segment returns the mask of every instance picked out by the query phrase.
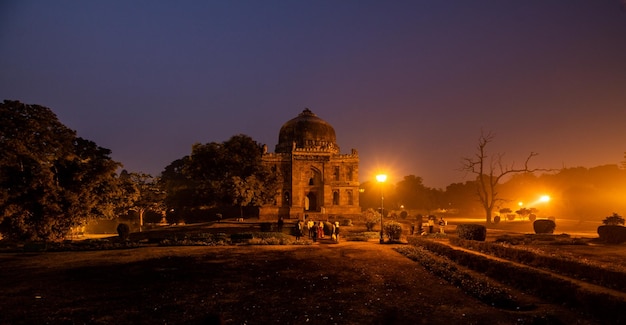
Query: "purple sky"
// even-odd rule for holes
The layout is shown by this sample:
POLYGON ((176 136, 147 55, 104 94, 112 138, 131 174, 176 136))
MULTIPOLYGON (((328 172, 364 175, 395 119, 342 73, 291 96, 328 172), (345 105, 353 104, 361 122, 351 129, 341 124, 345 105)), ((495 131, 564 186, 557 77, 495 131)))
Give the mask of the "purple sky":
POLYGON ((334 126, 342 153, 359 150, 361 181, 372 180, 378 169, 387 171, 394 183, 411 174, 423 177, 426 186, 441 187, 471 179, 459 170, 462 157, 473 156, 481 130, 494 132, 495 138, 489 149, 494 153, 505 153, 505 162, 521 164, 530 151, 539 153, 530 166, 539 168, 586 167, 620 163, 626 150, 626 12, 620 0, 325 1, 49 1, 1 1, 0 6, 0 97, 50 107, 64 124, 77 131, 79 135, 113 151, 112 157, 130 170, 158 174, 172 161, 190 153, 192 143, 221 142, 241 132, 274 150, 281 125, 307 108, 334 126))

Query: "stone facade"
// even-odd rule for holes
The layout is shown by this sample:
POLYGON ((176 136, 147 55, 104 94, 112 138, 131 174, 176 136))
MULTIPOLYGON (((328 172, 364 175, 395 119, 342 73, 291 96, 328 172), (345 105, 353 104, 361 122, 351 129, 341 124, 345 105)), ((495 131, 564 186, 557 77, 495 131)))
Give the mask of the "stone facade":
POLYGON ((280 217, 287 219, 303 219, 307 217, 316 220, 325 220, 360 215, 358 170, 359 162, 358 152, 354 149, 348 154, 341 154, 335 138, 335 132, 332 126, 312 113, 309 109, 305 109, 302 113, 282 126, 279 135, 279 141, 273 154, 265 150, 263 157, 263 162, 280 173, 282 179, 280 192, 273 203, 260 207, 259 216, 261 220, 276 220, 280 217))

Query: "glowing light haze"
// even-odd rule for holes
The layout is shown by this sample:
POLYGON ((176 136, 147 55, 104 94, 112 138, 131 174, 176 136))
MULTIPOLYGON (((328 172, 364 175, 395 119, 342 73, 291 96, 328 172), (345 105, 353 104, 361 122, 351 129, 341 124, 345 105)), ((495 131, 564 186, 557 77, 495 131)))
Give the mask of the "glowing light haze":
POLYGON ((342 154, 356 148, 361 156, 360 180, 374 180, 378 172, 388 173, 391 184, 410 174, 423 177, 426 186, 441 187, 471 178, 459 171, 462 157, 473 156, 481 130, 492 131, 496 136, 489 151, 506 153, 504 161, 521 163, 531 151, 540 154, 532 160, 532 167, 553 168, 619 164, 626 149, 626 13, 620 0, 339 1, 24 1, 3 1, 0 5, 0 97, 50 107, 64 124, 76 130, 79 135, 113 151, 113 158, 123 163, 128 170, 159 174, 168 163, 190 153, 192 143, 221 142, 241 132, 274 150, 281 125, 307 108, 334 126, 342 154))

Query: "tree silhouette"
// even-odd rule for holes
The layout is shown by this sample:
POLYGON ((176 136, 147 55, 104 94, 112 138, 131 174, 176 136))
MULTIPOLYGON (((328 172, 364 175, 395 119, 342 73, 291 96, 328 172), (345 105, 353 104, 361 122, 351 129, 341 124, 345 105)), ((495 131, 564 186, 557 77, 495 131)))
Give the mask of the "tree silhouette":
POLYGON ((497 188, 502 178, 508 175, 525 172, 535 172, 543 169, 530 169, 528 166, 530 160, 538 154, 531 152, 527 157, 522 168, 515 168, 514 164, 506 165, 503 161, 503 154, 497 154, 494 156, 489 156, 487 152, 487 146, 494 140, 494 135, 490 132, 486 134, 481 132, 475 156, 463 158, 463 163, 462 170, 476 175, 476 193, 483 209, 485 213, 486 222, 491 224, 493 211, 498 202, 502 201, 498 196, 497 188))

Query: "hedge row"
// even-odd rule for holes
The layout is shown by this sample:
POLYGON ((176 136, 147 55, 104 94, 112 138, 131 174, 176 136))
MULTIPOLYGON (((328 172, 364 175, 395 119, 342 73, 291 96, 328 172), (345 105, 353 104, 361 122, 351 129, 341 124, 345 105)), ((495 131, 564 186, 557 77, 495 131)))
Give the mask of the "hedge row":
POLYGON ((491 242, 479 242, 450 237, 450 243, 457 246, 508 260, 514 262, 551 271, 560 274, 609 288, 621 291, 626 293, 626 274, 620 271, 603 268, 599 266, 583 263, 577 260, 568 259, 557 256, 551 256, 539 254, 526 250, 491 242))
POLYGON ((594 317, 603 322, 621 323, 626 321, 626 313, 622 313, 626 308, 626 302, 620 298, 615 296, 591 291, 581 287, 573 282, 534 268, 495 259, 462 250, 455 249, 445 244, 417 237, 409 238, 409 243, 416 246, 420 246, 439 255, 444 256, 458 264, 479 272, 497 281, 525 292, 542 298, 553 303, 563 305, 594 317))

